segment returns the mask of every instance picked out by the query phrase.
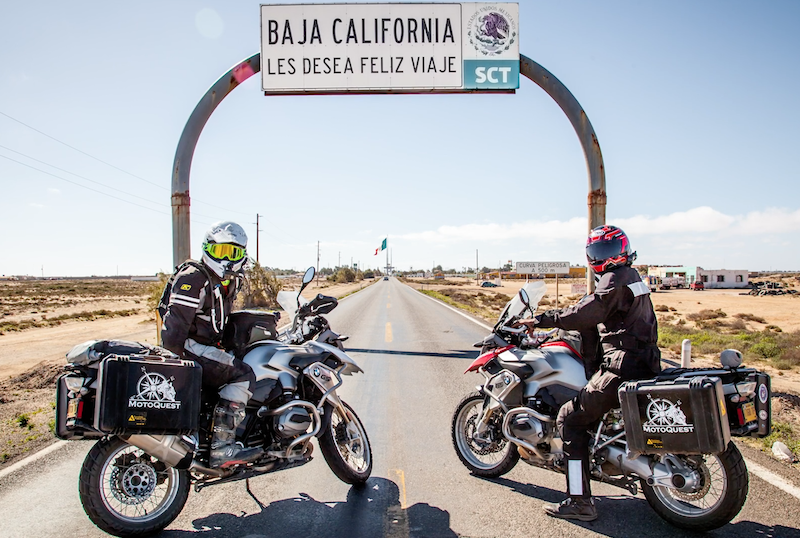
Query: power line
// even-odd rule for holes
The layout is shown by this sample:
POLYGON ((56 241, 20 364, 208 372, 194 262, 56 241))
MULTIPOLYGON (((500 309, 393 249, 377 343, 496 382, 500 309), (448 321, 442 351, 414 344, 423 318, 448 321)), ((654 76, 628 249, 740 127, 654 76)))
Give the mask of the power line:
MULTIPOLYGON (((5 113, 0 110, 0 114, 50 139, 69 148, 123 173, 164 190, 171 190, 161 184, 153 182, 125 170, 60 140, 28 124, 5 113)), ((207 202, 200 200, 195 200, 196 203, 200 203, 229 212, 245 215, 251 215, 240 211, 226 208, 207 202)))
MULTIPOLYGON (((170 190, 160 184, 148 180, 105 161, 56 138, 0 110, 0 115, 4 116, 54 141, 123 173, 164 190, 170 190)), ((104 186, 107 188, 141 199, 150 203, 156 203, 138 196, 130 194, 120 190, 57 167, 36 159, 4 146, 0 146, 30 159, 52 167, 81 178, 104 186)), ((251 215, 238 210, 234 210, 197 199, 193 199, 195 203, 199 203, 231 213, 235 213, 243 215, 251 215)), ((88 189, 94 190, 79 184, 49 173, 7 157, 3 156, 8 159, 38 171, 48 174, 52 176, 88 189)), ((210 216, 192 212, 192 215, 196 215, 214 220, 216 218, 210 216)), ((283 231, 279 227, 267 219, 264 219, 279 231, 283 231)), ((286 244, 280 238, 267 234, 280 242, 286 244)), ((115 198, 115 197, 99 191, 94 191, 115 198)), ((129 203, 133 203, 126 200, 121 200, 129 203)), ((190 220, 194 221, 193 216, 190 220)))
MULTIPOLYGON (((105 184, 101 182, 94 180, 35 158, 23 153, 0 144, 0 148, 13 152, 26 158, 79 178, 104 187, 108 189, 113 190, 126 195, 132 197, 163 207, 164 203, 151 200, 122 190, 105 184)), ((208 218, 213 220, 215 217, 198 213, 195 214, 198 216, 208 218)), ((20 164, 25 164, 18 161, 14 161, 20 164)), ((37 168, 31 167, 35 170, 40 171, 37 168)))
MULTIPOLYGON (((77 182, 67 179, 47 171, 35 167, 4 155, 0 154, 0 157, 32 169, 39 172, 62 180, 69 183, 91 191, 117 200, 164 215, 171 216, 171 213, 166 212, 139 204, 104 192, 81 184, 77 182)), ((195 221, 198 223, 204 224, 207 222, 199 221, 195 221)))
POLYGON ((160 188, 168 190, 164 186, 148 180, 127 171, 92 155, 37 129, 1 111, 0 114, 34 131, 69 148, 93 159, 99 162, 135 178, 160 188))

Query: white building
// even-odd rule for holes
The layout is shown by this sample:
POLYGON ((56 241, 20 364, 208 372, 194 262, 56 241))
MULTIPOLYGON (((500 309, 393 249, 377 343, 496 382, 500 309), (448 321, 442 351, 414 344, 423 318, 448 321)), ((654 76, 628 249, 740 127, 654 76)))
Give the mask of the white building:
POLYGON ((749 284, 748 274, 748 270, 706 270, 697 266, 696 276, 696 280, 703 282, 705 288, 747 288, 749 284))

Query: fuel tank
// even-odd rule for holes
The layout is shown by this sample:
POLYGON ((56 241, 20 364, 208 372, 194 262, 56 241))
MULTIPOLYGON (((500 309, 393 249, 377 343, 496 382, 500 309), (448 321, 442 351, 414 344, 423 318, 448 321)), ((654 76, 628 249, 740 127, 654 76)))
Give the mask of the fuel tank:
POLYGON ((530 373, 520 376, 525 385, 524 398, 534 397, 542 388, 548 388, 551 393, 562 393, 566 396, 578 392, 586 385, 587 381, 582 360, 577 353, 567 345, 560 342, 554 342, 535 349, 523 350, 516 348, 503 352, 498 358, 502 365, 511 369, 518 369, 522 366, 530 367, 530 373))

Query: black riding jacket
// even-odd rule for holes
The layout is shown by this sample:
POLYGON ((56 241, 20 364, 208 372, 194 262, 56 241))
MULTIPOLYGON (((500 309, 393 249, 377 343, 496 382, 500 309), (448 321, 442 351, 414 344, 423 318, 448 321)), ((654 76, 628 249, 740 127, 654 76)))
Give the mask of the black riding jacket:
POLYGON ((241 283, 241 278, 231 279, 228 286, 223 286, 221 281, 212 270, 204 271, 193 265, 188 264, 175 275, 166 313, 163 318, 161 334, 162 346, 183 357, 185 343, 188 337, 203 345, 216 345, 221 341, 226 321, 233 307, 233 303, 241 283))
POLYGON ((643 282, 638 272, 627 264, 604 273, 600 278, 594 293, 586 296, 573 306, 558 310, 549 310, 540 315, 538 325, 585 332, 596 329, 599 334, 604 364, 608 369, 622 373, 626 377, 660 371, 660 354, 657 347, 657 321, 651 300, 649 287, 643 282))

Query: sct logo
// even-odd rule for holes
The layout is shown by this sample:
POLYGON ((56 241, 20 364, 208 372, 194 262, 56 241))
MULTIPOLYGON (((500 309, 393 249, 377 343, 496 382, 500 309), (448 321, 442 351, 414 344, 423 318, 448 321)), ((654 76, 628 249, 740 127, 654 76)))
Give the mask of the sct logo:
POLYGON ((512 70, 511 67, 477 67, 475 70, 475 82, 479 84, 487 82, 494 84, 500 84, 498 83, 507 84, 509 81, 509 75, 512 70))
POLYGON ((464 74, 464 87, 467 89, 500 89, 504 90, 515 89, 519 88, 519 60, 464 60, 463 72, 464 74))

